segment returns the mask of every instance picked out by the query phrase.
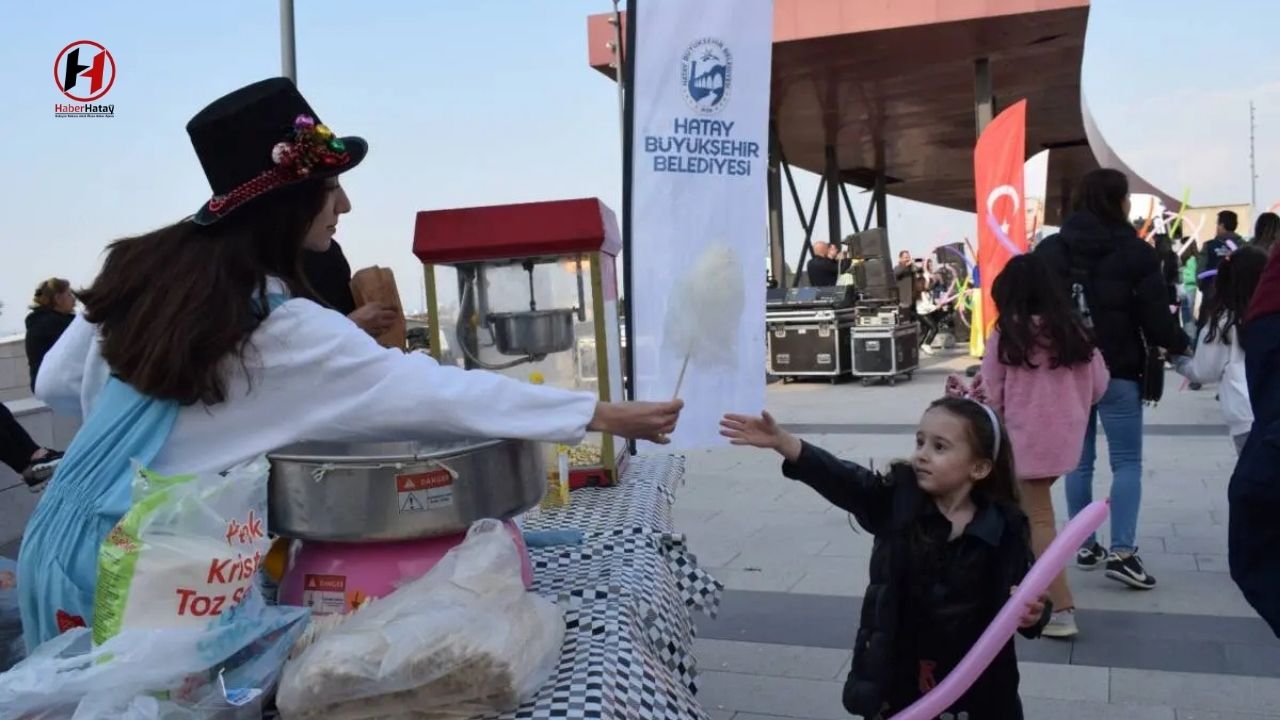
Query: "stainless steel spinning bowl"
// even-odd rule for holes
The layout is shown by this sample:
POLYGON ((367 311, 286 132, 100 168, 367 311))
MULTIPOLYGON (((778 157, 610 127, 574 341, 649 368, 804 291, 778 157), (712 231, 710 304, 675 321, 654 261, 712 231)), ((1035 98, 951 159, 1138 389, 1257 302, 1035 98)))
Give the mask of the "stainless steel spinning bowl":
POLYGON ((427 538, 464 532, 474 521, 484 518, 508 519, 538 505, 547 489, 540 444, 528 441, 488 440, 443 445, 436 443, 306 443, 285 448, 268 455, 271 464, 269 499, 271 531, 287 537, 322 541, 367 542, 427 538))

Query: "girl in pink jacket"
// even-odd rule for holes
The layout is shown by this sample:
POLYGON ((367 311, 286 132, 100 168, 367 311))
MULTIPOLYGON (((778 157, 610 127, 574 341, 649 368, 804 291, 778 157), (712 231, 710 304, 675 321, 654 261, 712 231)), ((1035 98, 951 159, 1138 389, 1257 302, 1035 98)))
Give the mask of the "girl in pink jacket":
MULTIPOLYGON (((1014 452, 1022 506, 1030 521, 1032 549, 1038 557, 1057 536, 1050 488, 1056 479, 1078 466, 1091 409, 1102 398, 1110 377, 1101 354, 1095 350, 1090 334, 1068 302, 1066 292, 1038 256, 1028 254, 1012 258, 993 283, 992 294, 999 315, 987 344, 981 372, 982 389, 993 408, 1003 416, 1014 452)), ((1073 600, 1063 571, 1049 588, 1055 612, 1043 635, 1067 639, 1077 634, 1073 600)))

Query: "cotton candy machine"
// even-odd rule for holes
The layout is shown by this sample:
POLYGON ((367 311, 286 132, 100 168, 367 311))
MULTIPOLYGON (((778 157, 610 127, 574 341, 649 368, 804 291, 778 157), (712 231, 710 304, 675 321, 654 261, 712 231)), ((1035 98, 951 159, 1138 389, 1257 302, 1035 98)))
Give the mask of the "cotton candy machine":
POLYGON ((348 611, 368 600, 384 596, 404 581, 421 576, 465 537, 466 530, 477 520, 490 517, 506 521, 525 563, 525 584, 532 580, 520 531, 510 519, 538 505, 547 487, 540 444, 509 439, 447 443, 411 442, 389 443, 308 443, 287 447, 270 454, 271 470, 269 490, 270 531, 296 541, 279 588, 283 603, 307 606, 319 614, 348 611))
POLYGON ((288 447, 270 454, 271 470, 269 498, 271 531, 296 539, 361 543, 425 538, 464 533, 473 521, 485 518, 508 519, 537 506, 545 491, 546 484, 540 445, 531 441, 491 440, 453 443, 311 443, 288 447))

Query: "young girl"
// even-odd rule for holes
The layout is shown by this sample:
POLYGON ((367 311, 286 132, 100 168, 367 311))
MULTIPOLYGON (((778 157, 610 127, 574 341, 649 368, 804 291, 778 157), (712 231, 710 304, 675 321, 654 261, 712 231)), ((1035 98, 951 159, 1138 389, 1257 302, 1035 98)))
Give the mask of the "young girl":
POLYGON ((1182 356, 1174 360, 1177 371, 1194 383, 1220 383, 1218 395, 1222 412, 1237 452, 1242 450, 1254 420, 1246 380, 1245 356, 1239 335, 1239 329, 1269 257, 1262 249, 1249 245, 1234 252, 1220 263, 1215 280, 1207 324, 1200 332, 1193 359, 1182 356))
MULTIPOLYGON (((1042 259, 1034 255, 1022 255, 1011 259, 992 286, 992 295, 999 314, 982 363, 982 387, 990 404, 1004 419, 1016 459, 1022 508, 1030 520, 1032 546, 1037 558, 1057 536, 1050 488, 1058 477, 1076 468, 1079 462, 1092 407, 1103 397, 1110 377, 1101 354, 1096 352, 1087 332, 1068 303, 1067 296, 1042 259)), ((1047 637, 1066 638, 1079 634, 1074 617, 1075 605, 1063 571, 1052 583, 1049 594, 1056 612, 1043 633, 1047 637)))
MULTIPOLYGON (((966 398, 943 398, 930 405, 918 427, 915 452, 910 461, 895 463, 883 474, 840 459, 783 431, 767 412, 760 417, 725 415, 720 432, 735 444, 771 449, 784 456, 783 475, 809 485, 838 507, 852 513, 862 527, 875 536, 870 565, 870 583, 865 594, 852 667, 842 696, 847 711, 868 718, 890 717, 911 704, 943 679, 959 662, 996 615, 1032 563, 1027 520, 1018 507, 1011 448, 993 409, 966 398)), ((1014 644, 1011 639, 982 675, 948 711, 977 720, 1022 718, 1014 644)), ((1043 599, 1028 606, 1021 623, 1023 634, 1035 638, 1048 619, 1051 608, 1043 599)))

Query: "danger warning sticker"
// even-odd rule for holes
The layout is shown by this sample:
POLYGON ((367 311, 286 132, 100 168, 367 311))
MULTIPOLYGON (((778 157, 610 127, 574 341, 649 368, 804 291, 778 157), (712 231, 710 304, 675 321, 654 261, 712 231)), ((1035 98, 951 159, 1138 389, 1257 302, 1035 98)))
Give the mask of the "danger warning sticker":
POLYGON ((422 512, 454 506, 453 479, 449 472, 444 470, 434 470, 429 472, 400 475, 396 476, 398 512, 403 513, 422 512))
POLYGON ((311 609, 315 615, 335 614, 344 612, 346 605, 346 576, 340 575, 312 574, 304 574, 303 606, 311 609))

